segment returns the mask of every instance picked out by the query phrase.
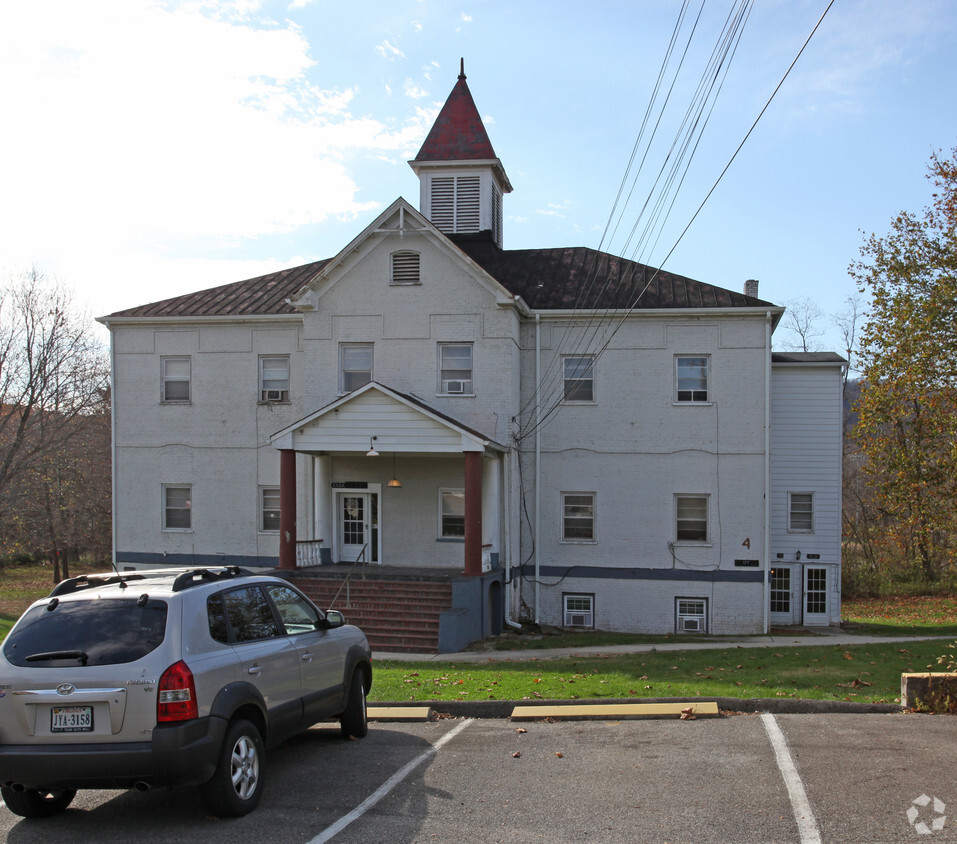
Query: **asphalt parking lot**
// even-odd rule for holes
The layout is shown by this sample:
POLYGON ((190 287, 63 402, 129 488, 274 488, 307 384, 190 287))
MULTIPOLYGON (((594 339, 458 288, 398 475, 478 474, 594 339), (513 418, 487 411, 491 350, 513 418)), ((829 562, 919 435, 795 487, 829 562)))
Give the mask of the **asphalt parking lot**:
POLYGON ((316 727, 268 754, 268 784, 260 807, 246 819, 226 820, 208 817, 197 794, 187 789, 144 792, 82 791, 66 813, 45 821, 23 821, 0 807, 0 831, 11 844, 67 842, 272 841, 299 844, 393 842, 711 842, 957 842, 957 779, 954 775, 957 717, 898 714, 749 714, 684 721, 676 719, 513 723, 507 719, 448 719, 412 724, 374 723, 364 741, 343 741, 334 725, 316 727))

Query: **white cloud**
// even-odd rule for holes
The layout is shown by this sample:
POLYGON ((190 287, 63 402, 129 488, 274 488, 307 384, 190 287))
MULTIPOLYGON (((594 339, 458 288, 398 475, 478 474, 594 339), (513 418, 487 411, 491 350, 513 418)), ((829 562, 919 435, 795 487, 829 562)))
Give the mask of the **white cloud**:
POLYGON ((410 117, 390 123, 352 113, 357 89, 324 89, 310 80, 314 65, 306 38, 292 22, 250 21, 256 2, 217 3, 212 17, 203 5, 158 4, 147 0, 101 0, 94 5, 64 0, 10 5, 0 12, 0 112, 9 117, 0 139, 0 169, 4 198, 0 206, 0 273, 37 264, 71 283, 133 289, 157 266, 156 276, 177 277, 189 261, 170 265, 175 242, 245 239, 292 230, 327 219, 361 215, 379 206, 361 199, 347 163, 350 157, 413 154, 435 112, 417 108, 410 117))
POLYGON ((405 56, 401 49, 387 40, 386 40, 375 48, 377 53, 384 58, 392 60, 399 58, 404 58, 405 56))
POLYGON ((470 23, 473 19, 472 16, 464 12, 462 12, 460 16, 462 21, 466 23, 470 23))
POLYGON ((430 96, 428 92, 415 84, 413 80, 407 79, 404 84, 404 92, 406 96, 415 99, 421 99, 430 96))

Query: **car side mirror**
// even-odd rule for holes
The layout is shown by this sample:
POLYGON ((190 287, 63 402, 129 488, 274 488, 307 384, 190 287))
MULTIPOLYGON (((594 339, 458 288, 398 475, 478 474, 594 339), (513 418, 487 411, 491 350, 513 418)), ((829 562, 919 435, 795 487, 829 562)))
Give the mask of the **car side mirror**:
POLYGON ((345 625, 345 619, 342 613, 336 610, 328 610, 325 615, 326 623, 326 627, 329 629, 337 628, 345 625))

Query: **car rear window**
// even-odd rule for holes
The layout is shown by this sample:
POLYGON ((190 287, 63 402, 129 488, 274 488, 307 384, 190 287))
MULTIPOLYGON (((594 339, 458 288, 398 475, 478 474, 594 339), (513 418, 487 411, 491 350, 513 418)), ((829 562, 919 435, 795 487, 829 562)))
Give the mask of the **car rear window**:
POLYGON ((64 601, 30 608, 2 645, 4 654, 13 665, 39 668, 81 664, 89 666, 118 664, 136 661, 154 650, 164 641, 168 608, 166 601, 143 598, 138 599, 111 599, 80 601, 64 601))

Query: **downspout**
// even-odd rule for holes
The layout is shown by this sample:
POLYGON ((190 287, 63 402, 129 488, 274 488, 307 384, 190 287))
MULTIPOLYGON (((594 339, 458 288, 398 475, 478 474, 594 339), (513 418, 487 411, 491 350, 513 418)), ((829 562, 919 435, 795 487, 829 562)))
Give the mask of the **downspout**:
POLYGON ((505 583, 506 589, 506 598, 504 602, 504 620, 506 624, 514 629, 522 630, 520 624, 512 620, 510 611, 511 601, 510 587, 512 582, 511 571, 511 539, 510 520, 511 516, 510 503, 510 487, 512 480, 511 462, 512 452, 510 448, 505 456, 504 465, 504 500, 503 504, 504 520, 505 583))
POLYGON ((537 625, 540 620, 540 547, 541 477, 541 382, 540 378, 541 366, 540 314, 536 313, 535 317, 536 335, 535 339, 536 347, 535 376, 536 431, 535 442, 535 511, 533 544, 535 560, 535 612, 534 621, 537 625))
POLYGON ((764 541, 763 546, 764 565, 763 630, 766 635, 769 631, 770 573, 770 432, 771 384, 771 313, 767 311, 765 327, 765 350, 766 354, 765 369, 765 423, 764 474, 764 541))
POLYGON ((111 542, 112 567, 114 571, 118 571, 117 566, 117 476, 116 445, 116 401, 115 388, 116 384, 115 369, 115 335, 111 328, 110 333, 110 359, 111 371, 110 380, 111 440, 111 520, 112 533, 111 542))

